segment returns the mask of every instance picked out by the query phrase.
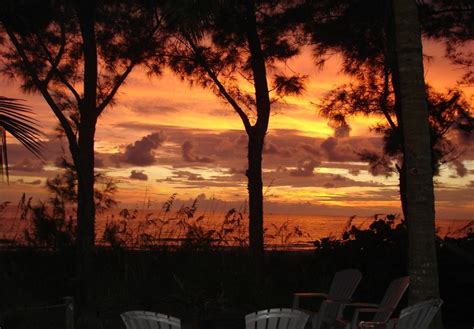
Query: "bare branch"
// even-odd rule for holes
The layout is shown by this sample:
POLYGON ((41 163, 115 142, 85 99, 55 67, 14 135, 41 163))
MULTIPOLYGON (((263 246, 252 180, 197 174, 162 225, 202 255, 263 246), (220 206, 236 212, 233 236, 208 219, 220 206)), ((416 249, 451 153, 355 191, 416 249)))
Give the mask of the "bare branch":
POLYGON ((67 119, 62 112, 47 89, 45 83, 41 81, 36 72, 31 62, 30 62, 22 45, 16 37, 14 33, 5 25, 5 29, 10 39, 18 53, 22 61, 25 68, 28 72, 36 86, 45 99, 48 104, 58 119, 65 133, 67 138, 70 145, 72 156, 75 157, 78 153, 79 149, 77 141, 74 133, 70 124, 67 119))
MULTIPOLYGON (((54 72, 67 89, 72 93, 78 104, 81 102, 81 98, 79 94, 72 85, 61 72, 58 67, 63 52, 65 47, 65 36, 63 28, 61 30, 62 44, 57 56, 54 59, 44 43, 38 33, 36 33, 37 38, 46 55, 47 59, 51 66, 51 70, 50 72, 54 72)), ((45 84, 49 83, 50 78, 45 80, 45 84)), ((49 77, 49 72, 48 74, 49 77)))
MULTIPOLYGON (((137 60, 132 60, 128 66, 122 74, 118 77, 109 93, 104 99, 97 109, 97 117, 101 114, 106 107, 110 103, 120 87, 131 72, 137 63, 137 60)), ((155 18, 157 22, 145 40, 148 40, 144 43, 146 43, 150 40, 161 25, 161 20, 158 16, 157 12, 155 10, 155 18)))
POLYGON ((220 81, 217 76, 209 66, 191 39, 187 36, 185 36, 189 45, 196 57, 196 60, 201 67, 206 71, 208 75, 218 88, 221 94, 229 103, 237 113, 240 117, 244 125, 246 132, 250 133, 252 129, 252 126, 248 117, 241 107, 237 103, 235 99, 231 96, 225 87, 220 81))

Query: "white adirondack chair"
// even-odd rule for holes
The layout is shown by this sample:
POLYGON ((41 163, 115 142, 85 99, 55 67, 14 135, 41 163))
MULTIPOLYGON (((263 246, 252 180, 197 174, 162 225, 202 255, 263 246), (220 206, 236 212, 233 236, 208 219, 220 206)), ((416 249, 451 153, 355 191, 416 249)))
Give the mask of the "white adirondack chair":
POLYGON ((304 329, 305 326, 309 317, 307 313, 299 310, 287 308, 275 308, 273 309, 262 310, 254 313, 247 314, 245 317, 245 323, 246 329, 304 329))
POLYGON ((409 285, 409 277, 407 276, 393 280, 388 287, 380 304, 364 303, 351 303, 346 306, 358 307, 355 310, 351 321, 349 322, 342 319, 337 319, 340 325, 337 327, 343 327, 346 329, 357 329, 360 322, 359 315, 362 313, 372 313, 374 314, 371 322, 385 324, 389 321, 390 317, 395 310, 409 285))
POLYGON ((443 303, 441 299, 433 299, 427 301, 421 302, 403 309, 400 313, 399 318, 391 319, 385 326, 379 322, 367 321, 369 322, 360 322, 360 329, 376 329, 380 328, 393 329, 427 329, 431 323, 443 303))
POLYGON ((180 319, 164 314, 145 311, 130 311, 121 314, 121 317, 127 329, 181 329, 181 323, 180 319))
POLYGON ((351 302, 351 298, 360 281, 362 278, 362 274, 357 269, 347 269, 336 273, 331 283, 330 288, 328 293, 312 292, 294 293, 293 308, 298 308, 300 298, 313 298, 315 297, 324 299, 317 313, 305 311, 311 315, 312 329, 321 329, 324 325, 332 326, 342 316, 345 305, 351 302))

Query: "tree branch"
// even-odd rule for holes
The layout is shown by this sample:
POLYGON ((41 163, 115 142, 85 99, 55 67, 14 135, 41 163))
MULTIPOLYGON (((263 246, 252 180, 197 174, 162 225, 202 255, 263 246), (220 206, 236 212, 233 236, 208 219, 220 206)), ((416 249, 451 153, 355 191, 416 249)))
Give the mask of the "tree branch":
MULTIPOLYGON (((49 63, 51 64, 52 71, 57 75, 60 80, 65 86, 73 95, 79 105, 81 101, 81 98, 79 94, 62 73, 58 68, 59 63, 65 46, 65 38, 64 33, 61 27, 63 41, 59 52, 55 59, 54 59, 44 43, 38 33, 36 33, 37 38, 45 53, 49 63)), ((44 82, 48 83, 49 79, 44 82)))
POLYGON ((384 87, 383 92, 381 96, 380 103, 380 107, 390 126, 394 131, 398 129, 398 126, 395 124, 387 110, 387 100, 389 92, 389 79, 388 68, 384 68, 384 87))
MULTIPOLYGON (((102 113, 106 106, 110 103, 120 87, 131 72, 139 60, 131 60, 130 64, 120 76, 115 83, 108 95, 104 99, 97 109, 97 117, 102 113)), ((145 39, 143 48, 145 48, 145 44, 146 44, 151 40, 161 24, 161 21, 158 16, 155 10, 155 18, 157 21, 156 25, 152 29, 149 34, 145 39)))
POLYGON ((224 97, 237 113, 240 117, 244 125, 246 132, 250 133, 252 129, 252 126, 248 117, 232 96, 228 92, 225 87, 220 81, 216 75, 209 66, 191 39, 187 35, 185 37, 196 57, 195 59, 201 67, 205 70, 208 75, 218 88, 220 93, 224 97))
POLYGON ((120 87, 131 72, 136 64, 132 62, 123 73, 117 80, 109 93, 97 108, 97 116, 98 116, 102 113, 106 106, 110 103, 120 87))
POLYGON ((30 62, 22 45, 11 30, 5 25, 5 29, 10 39, 18 53, 20 57, 25 68, 40 92, 58 119, 65 133, 69 143, 71 150, 71 154, 74 158, 78 153, 79 149, 77 141, 74 133, 70 124, 67 119, 62 112, 47 89, 44 84, 39 78, 31 62, 30 62))

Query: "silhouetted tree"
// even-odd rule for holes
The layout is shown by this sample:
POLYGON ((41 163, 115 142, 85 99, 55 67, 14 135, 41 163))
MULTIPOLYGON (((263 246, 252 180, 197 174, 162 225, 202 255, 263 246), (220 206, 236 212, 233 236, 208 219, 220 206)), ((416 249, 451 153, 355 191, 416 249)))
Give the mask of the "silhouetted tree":
MULTIPOLYGON (((148 7, 148 1, 95 1, 91 0, 63 1, 31 1, 5 1, 0 6, 0 18, 3 31, 9 41, 3 49, 4 66, 0 69, 4 75, 20 79, 24 90, 41 94, 56 116, 66 137, 78 178, 77 205, 78 234, 77 239, 77 267, 79 280, 77 294, 78 309, 85 326, 95 318, 95 303, 91 257, 93 253, 95 240, 94 161, 94 138, 98 117, 112 101, 118 90, 135 66, 148 63, 151 49, 161 42, 158 32, 160 25, 160 14, 148 7)), ((154 69, 158 68, 158 61, 154 61, 154 69)))
MULTIPOLYGON (((405 181, 407 194, 406 205, 409 242, 408 255, 408 269, 410 277, 410 292, 409 296, 410 304, 433 298, 439 298, 438 270, 435 243, 435 206, 433 182, 433 174, 431 154, 431 144, 428 119, 428 112, 425 89, 421 32, 415 0, 394 0, 393 4, 396 46, 396 59, 398 72, 401 115, 400 123, 403 134, 403 145, 404 161, 406 169, 405 181)), ((442 327, 441 317, 437 318, 436 327, 442 327)))
POLYGON ((271 104, 286 95, 302 93, 304 76, 293 74, 286 76, 278 69, 278 65, 298 54, 299 50, 294 27, 288 24, 285 13, 291 7, 291 3, 283 2, 276 5, 270 1, 260 1, 247 0, 243 1, 205 1, 199 4, 187 1, 172 1, 168 9, 171 13, 168 26, 176 32, 169 63, 172 69, 182 77, 205 88, 209 88, 230 105, 242 121, 248 137, 248 167, 247 171, 249 200, 249 247, 258 274, 262 270, 264 246, 263 235, 262 153, 271 113, 271 104))
MULTIPOLYGON (((385 74, 377 71, 375 67, 363 67, 364 74, 360 74, 355 83, 341 85, 327 93, 319 106, 320 113, 331 120, 336 127, 348 125, 347 118, 351 116, 375 116, 385 119, 386 123, 379 123, 370 129, 383 137, 383 153, 364 150, 357 150, 361 160, 369 162, 370 172, 374 175, 383 174, 390 177, 393 173, 401 175, 401 171, 403 159, 403 150, 399 124, 395 114, 395 105, 393 91, 387 77, 381 78, 385 74)), ((461 174, 464 167, 458 159, 464 152, 463 148, 451 140, 469 138, 474 131, 474 122, 472 105, 464 98, 462 91, 455 89, 451 90, 446 93, 439 93, 428 87, 427 95, 430 129, 433 175, 438 175, 440 167, 444 164, 453 163, 461 174)), ((400 188, 401 201, 403 212, 406 217, 406 191, 401 181, 400 188)))
POLYGON ((41 144, 39 127, 36 122, 31 116, 32 112, 30 108, 20 103, 19 100, 6 97, 0 95, 0 177, 3 181, 5 175, 8 184, 9 178, 9 172, 7 147, 6 132, 10 134, 22 144, 34 155, 40 158, 41 154, 42 144, 41 144))
POLYGON ((424 34, 426 36, 445 43, 446 49, 446 57, 450 59, 454 64, 461 66, 465 72, 460 82, 461 84, 474 85, 474 54, 472 46, 474 45, 474 3, 470 0, 432 0, 430 1, 421 1, 418 3, 421 22, 424 34))
MULTIPOLYGON (((426 98, 423 73, 411 82, 419 84, 405 94, 409 88, 400 82, 400 74, 406 75, 408 55, 397 58, 397 50, 402 51, 396 45, 395 28, 395 16, 391 1, 355 0, 334 3, 329 11, 318 3, 310 2, 310 6, 306 8, 306 12, 311 11, 315 17, 322 19, 306 20, 305 29, 310 35, 315 54, 320 60, 330 50, 343 54, 343 68, 345 72, 364 80, 363 75, 378 72, 375 76, 371 76, 364 87, 367 91, 375 86, 377 77, 382 83, 382 88, 375 106, 380 109, 393 131, 392 136, 397 136, 402 145, 403 157, 400 168, 400 189, 408 193, 401 193, 402 203, 406 205, 410 245, 410 262, 408 266, 410 274, 413 278, 411 301, 423 299, 429 295, 438 296, 438 279, 436 267, 436 255, 434 251, 434 197, 432 191, 433 162, 429 163, 429 169, 423 167, 421 173, 425 181, 413 180, 412 175, 419 175, 421 170, 416 168, 409 173, 407 167, 420 165, 413 163, 413 155, 421 156, 425 167, 427 158, 431 161, 430 134, 427 117, 426 98), (409 128, 413 124, 413 120, 423 125, 421 135, 423 144, 411 144, 415 135, 406 136, 415 132, 409 128), (412 106, 417 108, 419 117, 410 117, 413 113, 409 112, 409 126, 405 126, 402 117, 402 105, 406 107, 403 111, 412 106), (388 112, 387 103, 391 84, 393 92, 393 114, 388 112), (425 194, 422 199, 417 197, 414 183, 424 185, 424 190, 418 196, 425 194), (428 264, 433 271, 424 276, 418 270, 428 264), (411 103, 414 96, 409 92, 415 92, 416 107, 411 103), (413 154, 413 145, 417 145, 415 151, 420 154, 413 154), (427 248, 420 247, 422 243, 427 243, 427 248), (399 66, 403 61, 403 71, 399 66), (371 68, 368 72, 363 68, 371 68), (427 177, 428 172, 432 177, 427 177)), ((416 56, 417 74, 423 72, 420 35, 412 35, 410 40, 416 42, 414 50, 416 56)), ((417 7, 413 1, 409 20, 418 24, 417 7)), ((415 26, 413 33, 420 33, 420 29, 415 26)), ((360 100, 368 105, 369 100, 360 100)), ((370 105, 365 110, 370 111, 370 105)), ((402 20, 407 18, 397 17, 402 20)))

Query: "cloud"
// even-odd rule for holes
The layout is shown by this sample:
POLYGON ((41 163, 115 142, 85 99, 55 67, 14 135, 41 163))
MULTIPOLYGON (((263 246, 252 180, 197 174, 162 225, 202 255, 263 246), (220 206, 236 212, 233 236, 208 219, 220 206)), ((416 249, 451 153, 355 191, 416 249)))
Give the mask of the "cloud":
POLYGON ((334 128, 334 137, 339 138, 346 138, 350 136, 351 127, 349 125, 345 124, 343 125, 341 125, 334 128))
POLYGON ((349 174, 353 175, 354 176, 358 176, 360 173, 360 169, 354 168, 352 168, 348 170, 349 174))
POLYGON ((299 147, 308 153, 313 156, 315 156, 319 157, 321 154, 320 150, 314 146, 309 144, 303 144, 299 147))
POLYGON ((277 145, 271 141, 267 140, 264 145, 264 147, 262 153, 268 155, 276 155, 282 157, 291 157, 292 153, 291 152, 288 148, 281 147, 277 147, 277 145))
POLYGON ((132 179, 146 181, 148 180, 148 175, 143 172, 144 171, 132 170, 130 175, 129 178, 132 179))
POLYGON ((288 171, 291 176, 300 177, 309 177, 314 175, 314 171, 315 167, 319 166, 320 162, 312 158, 307 158, 299 161, 296 169, 288 171))
POLYGON ((17 184, 34 185, 39 185, 41 184, 41 180, 39 179, 31 181, 26 181, 22 178, 15 180, 16 185, 17 184))
POLYGON ((25 158, 20 162, 14 165, 10 166, 10 170, 13 171, 17 171, 33 173, 39 173, 43 171, 44 166, 42 162, 38 160, 31 160, 27 158, 25 158))
POLYGON ((333 137, 329 137, 321 143, 321 148, 325 151, 326 155, 328 161, 340 162, 355 161, 359 161, 357 154, 355 153, 355 149, 349 141, 345 141, 344 143, 340 144, 337 138, 333 137))
POLYGON ((138 114, 158 114, 177 113, 182 108, 181 104, 167 104, 163 100, 158 98, 159 99, 135 99, 124 101, 123 100, 122 104, 134 112, 138 114))
POLYGON ((356 180, 337 174, 314 171, 313 165, 316 164, 310 160, 305 160, 305 169, 302 168, 296 169, 277 168, 276 170, 264 173, 264 183, 272 182, 272 186, 276 187, 281 186, 288 186, 296 188, 302 188, 309 187, 313 188, 317 187, 334 188, 359 187, 382 187, 384 184, 372 181, 362 180, 356 180))
POLYGON ((202 181, 205 179, 199 174, 198 174, 188 171, 174 171, 173 174, 173 176, 167 178, 174 180, 175 179, 177 179, 184 178, 190 181, 202 181))
POLYGON ((186 141, 182 144, 181 149, 182 153, 182 157, 185 162, 190 162, 209 163, 214 162, 214 160, 208 157, 195 155, 193 152, 194 146, 193 142, 189 141, 186 141))
POLYGON ((123 154, 121 158, 125 162, 133 165, 140 166, 147 166, 155 164, 155 156, 153 151, 162 145, 165 139, 163 133, 158 133, 153 133, 143 137, 141 140, 136 141, 132 144, 127 145, 123 154))
POLYGON ((269 142, 265 142, 263 150, 263 154, 278 154, 279 152, 279 151, 275 145, 273 143, 269 142))
POLYGON ((95 152, 95 155, 94 164, 96 168, 102 168, 106 167, 105 164, 104 160, 101 154, 100 156, 99 153, 95 152))
POLYGON ((457 176, 460 177, 464 177, 467 175, 468 171, 466 167, 463 162, 458 160, 455 160, 451 162, 451 163, 456 171, 457 176))

